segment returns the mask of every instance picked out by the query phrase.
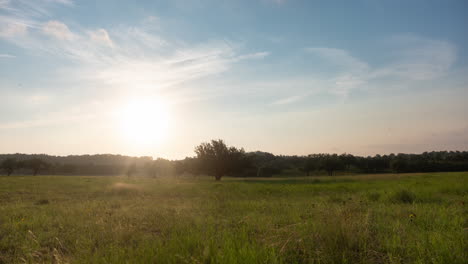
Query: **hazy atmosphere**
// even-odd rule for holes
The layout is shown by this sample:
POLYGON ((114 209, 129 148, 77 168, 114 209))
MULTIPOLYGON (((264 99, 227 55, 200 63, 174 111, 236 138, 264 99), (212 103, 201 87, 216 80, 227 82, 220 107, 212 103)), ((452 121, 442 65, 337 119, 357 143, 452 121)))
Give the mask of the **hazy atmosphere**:
POLYGON ((0 0, 0 148, 2 153, 44 153, 56 155, 95 153, 114 153, 175 159, 191 156, 195 145, 213 138, 222 138, 249 151, 262 150, 276 154, 345 153, 368 155, 391 153, 419 153, 432 150, 468 150, 468 68, 467 1, 311 1, 289 0, 213 1, 134 1, 40 0, 0 0))
POLYGON ((57 264, 115 264, 142 263, 177 264, 468 264, 468 0, 140 0, 0 0, 0 264, 50 263, 57 264))

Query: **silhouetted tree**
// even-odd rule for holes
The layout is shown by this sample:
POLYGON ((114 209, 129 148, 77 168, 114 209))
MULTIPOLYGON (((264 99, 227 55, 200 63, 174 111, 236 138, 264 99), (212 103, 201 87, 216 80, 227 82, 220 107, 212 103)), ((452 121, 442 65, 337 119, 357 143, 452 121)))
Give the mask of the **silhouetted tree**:
MULTIPOLYGON (((292 156, 274 155, 270 153, 260 151, 245 153, 240 149, 236 155, 229 156, 228 169, 225 174, 231 176, 248 176, 267 177, 280 174, 286 170, 291 176, 303 171, 308 174, 313 171, 325 170, 328 174, 333 174, 337 171, 343 171, 357 173, 382 173, 395 172, 399 173, 416 172, 461 171, 468 171, 468 151, 451 151, 425 152, 421 154, 401 154, 379 155, 363 157, 349 154, 336 155, 324 154, 313 154, 306 156, 292 156), (334 159, 338 156, 339 162, 334 159)), ((154 160, 150 157, 133 157, 107 154, 97 155, 73 155, 64 157, 41 154, 0 154, 0 169, 7 174, 22 169, 31 169, 35 175, 48 168, 48 173, 82 175, 121 175, 127 173, 132 164, 150 175, 179 175, 185 173, 196 175, 207 173, 206 161, 195 157, 188 157, 182 160, 172 161, 161 159, 154 160), (13 159, 17 161, 16 166, 11 170, 4 166, 2 162, 11 163, 6 159, 13 159), (39 164, 39 161, 31 162, 32 158, 42 160, 46 165, 40 164, 35 171, 31 163, 39 164), (49 169, 48 164, 53 164, 49 169)), ((129 172, 133 174, 137 170, 129 172)))
POLYGON ((17 167, 18 166, 18 162, 13 158, 6 158, 1 164, 1 168, 6 171, 7 175, 10 176, 14 171, 17 167))
POLYGON ((223 176, 236 171, 236 164, 238 164, 245 154, 244 149, 238 149, 234 147, 229 147, 225 144, 223 140, 219 139, 220 140, 213 140, 209 143, 203 143, 196 147, 195 148, 195 152, 200 163, 201 168, 204 173, 214 176, 218 182, 223 176))

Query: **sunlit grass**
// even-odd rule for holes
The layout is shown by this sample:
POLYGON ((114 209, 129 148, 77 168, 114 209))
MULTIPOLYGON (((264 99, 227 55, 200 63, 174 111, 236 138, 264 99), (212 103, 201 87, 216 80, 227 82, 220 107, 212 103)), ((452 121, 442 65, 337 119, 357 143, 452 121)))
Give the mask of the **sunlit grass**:
POLYGON ((0 263, 255 263, 465 263, 467 257, 468 173, 434 173, 434 174, 332 177, 257 179, 224 179, 219 183, 210 178, 164 178, 158 179, 114 177, 72 177, 58 176, 0 177, 0 263))

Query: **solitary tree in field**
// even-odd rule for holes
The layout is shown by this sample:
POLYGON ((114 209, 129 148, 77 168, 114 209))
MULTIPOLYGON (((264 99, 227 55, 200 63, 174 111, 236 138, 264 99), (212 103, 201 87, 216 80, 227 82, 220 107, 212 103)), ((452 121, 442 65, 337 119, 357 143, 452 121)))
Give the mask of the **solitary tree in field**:
POLYGON ((218 181, 225 175, 236 170, 236 166, 241 163, 239 161, 243 158, 245 153, 243 149, 238 149, 234 147, 229 147, 225 144, 223 140, 219 139, 220 140, 213 140, 209 143, 203 143, 195 148, 195 152, 200 163, 202 171, 207 174, 214 176, 217 181, 218 181))
POLYGON ((1 168, 6 171, 7 175, 10 176, 14 171, 17 167, 18 163, 17 163, 16 159, 10 158, 6 158, 1 164, 1 168))

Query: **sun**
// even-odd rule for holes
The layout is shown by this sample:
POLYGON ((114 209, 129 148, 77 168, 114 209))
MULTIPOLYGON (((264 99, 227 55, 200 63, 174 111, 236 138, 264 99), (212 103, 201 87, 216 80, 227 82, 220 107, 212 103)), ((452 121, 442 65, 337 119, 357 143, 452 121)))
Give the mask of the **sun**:
POLYGON ((159 100, 139 99, 130 102, 126 105, 122 107, 119 116, 119 121, 121 128, 122 135, 129 141, 129 143, 141 145, 152 145, 164 141, 167 135, 169 127, 169 114, 166 105, 159 100))

